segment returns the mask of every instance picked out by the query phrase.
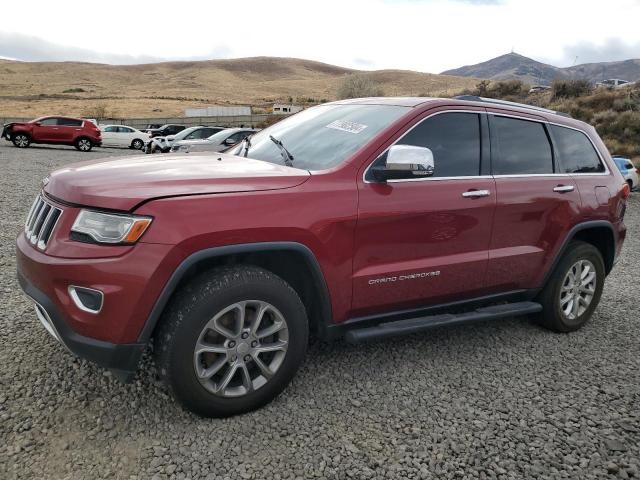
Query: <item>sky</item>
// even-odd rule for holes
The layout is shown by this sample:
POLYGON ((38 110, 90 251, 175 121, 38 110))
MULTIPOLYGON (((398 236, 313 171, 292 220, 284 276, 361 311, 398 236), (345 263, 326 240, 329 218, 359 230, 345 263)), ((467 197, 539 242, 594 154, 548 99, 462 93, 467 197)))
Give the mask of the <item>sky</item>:
POLYGON ((108 2, 29 0, 28 15, 0 15, 0 57, 31 61, 84 61, 118 64, 144 63, 169 60, 194 60, 259 56, 298 57, 359 69, 404 69, 435 73, 483 61, 512 51, 560 67, 583 63, 640 58, 640 0, 420 0, 245 0, 234 2, 184 0, 180 2, 159 0, 141 2, 114 0, 108 2))

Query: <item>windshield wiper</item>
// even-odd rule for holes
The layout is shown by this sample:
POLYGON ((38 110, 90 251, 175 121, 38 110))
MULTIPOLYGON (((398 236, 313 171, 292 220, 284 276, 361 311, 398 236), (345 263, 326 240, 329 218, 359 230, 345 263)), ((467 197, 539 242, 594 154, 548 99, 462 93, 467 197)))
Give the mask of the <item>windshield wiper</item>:
POLYGON ((272 142, 280 149, 281 156, 282 156, 286 166, 292 167, 293 163, 294 157, 285 147, 281 141, 270 135, 269 137, 272 142))
POLYGON ((244 157, 247 157, 249 149, 251 146, 250 136, 246 136, 242 141, 242 143, 244 146, 244 157))

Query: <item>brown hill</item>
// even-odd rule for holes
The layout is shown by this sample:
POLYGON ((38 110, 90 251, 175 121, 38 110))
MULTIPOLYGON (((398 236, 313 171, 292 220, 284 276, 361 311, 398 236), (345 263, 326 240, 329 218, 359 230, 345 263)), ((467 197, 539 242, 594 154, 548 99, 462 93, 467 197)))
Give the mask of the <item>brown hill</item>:
MULTIPOLYGON (((101 113, 116 117, 165 117, 182 115, 185 108, 217 104, 240 104, 267 105, 276 101, 309 101, 318 102, 334 99, 338 84, 344 76, 358 71, 313 61, 292 58, 256 57, 224 60, 175 62, 134 65, 113 65, 71 62, 21 62, 0 60, 0 117, 33 117, 50 114, 61 114, 94 116, 101 113)), ((476 79, 397 70, 362 72, 379 82, 387 95, 450 95, 475 85, 476 79)))

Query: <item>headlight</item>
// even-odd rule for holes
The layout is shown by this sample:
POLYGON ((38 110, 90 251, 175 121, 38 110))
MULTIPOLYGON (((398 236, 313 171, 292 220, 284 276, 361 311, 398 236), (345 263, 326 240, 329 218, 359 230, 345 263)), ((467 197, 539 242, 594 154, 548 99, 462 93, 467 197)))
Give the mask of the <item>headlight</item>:
POLYGON ((87 235, 97 242, 101 243, 118 244, 120 243, 129 244, 135 243, 142 235, 151 223, 152 219, 148 217, 129 215, 110 214, 106 213, 83 209, 81 210, 70 231, 87 235))

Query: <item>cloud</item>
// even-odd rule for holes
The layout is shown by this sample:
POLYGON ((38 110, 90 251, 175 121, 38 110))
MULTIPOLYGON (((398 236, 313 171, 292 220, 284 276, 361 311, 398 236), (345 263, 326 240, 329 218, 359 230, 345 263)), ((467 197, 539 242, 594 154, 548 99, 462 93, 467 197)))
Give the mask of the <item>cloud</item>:
POLYGON ((585 41, 564 47, 561 62, 562 66, 571 66, 575 63, 578 64, 617 61, 640 58, 640 42, 628 44, 619 39, 614 38, 610 38, 601 44, 595 44, 591 42, 585 41))
POLYGON ((185 57, 170 57, 146 55, 131 55, 101 52, 89 49, 68 46, 48 41, 39 37, 26 35, 18 33, 10 33, 0 32, 0 58, 28 61, 70 61, 115 64, 133 64, 152 63, 175 60, 200 60, 224 58, 229 58, 233 52, 227 45, 214 45, 207 55, 201 55, 185 57))
POLYGON ((357 68, 367 69, 371 69, 375 67, 375 62, 372 60, 365 58, 361 58, 357 57, 352 60, 353 65, 357 68))

